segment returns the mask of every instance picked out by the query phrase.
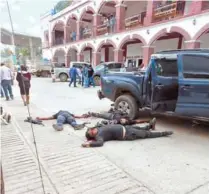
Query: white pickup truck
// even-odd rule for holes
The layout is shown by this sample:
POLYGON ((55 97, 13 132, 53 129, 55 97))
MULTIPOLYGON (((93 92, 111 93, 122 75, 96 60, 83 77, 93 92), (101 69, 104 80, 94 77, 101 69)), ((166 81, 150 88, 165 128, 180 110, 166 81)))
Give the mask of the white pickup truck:
MULTIPOLYGON (((70 68, 66 67, 56 67, 53 69, 52 76, 52 81, 55 82, 58 78, 61 82, 65 82, 68 81, 69 76, 69 72, 70 68)), ((81 62, 71 62, 70 65, 71 68, 74 64, 76 68, 82 68, 85 64, 89 66, 90 64, 91 63, 81 62)))

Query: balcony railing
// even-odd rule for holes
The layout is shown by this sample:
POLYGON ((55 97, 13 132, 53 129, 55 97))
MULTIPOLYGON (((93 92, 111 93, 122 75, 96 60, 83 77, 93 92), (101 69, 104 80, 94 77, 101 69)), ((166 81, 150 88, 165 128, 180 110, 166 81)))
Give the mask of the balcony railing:
POLYGON ((85 29, 82 35, 81 39, 86 39, 94 37, 93 36, 92 29, 85 29))
POLYGON ((125 28, 128 29, 134 28, 138 26, 143 26, 144 22, 144 18, 146 17, 146 12, 142 12, 142 13, 135 15, 131 17, 125 19, 125 28))
POLYGON ((153 18, 153 22, 157 22, 165 20, 169 20, 173 18, 178 17, 184 14, 185 4, 185 2, 178 1, 176 2, 170 3, 166 5, 162 6, 158 5, 159 7, 155 9, 154 10, 153 18))
POLYGON ((103 24, 97 27, 97 34, 99 35, 103 35, 108 33, 108 27, 106 23, 103 24))

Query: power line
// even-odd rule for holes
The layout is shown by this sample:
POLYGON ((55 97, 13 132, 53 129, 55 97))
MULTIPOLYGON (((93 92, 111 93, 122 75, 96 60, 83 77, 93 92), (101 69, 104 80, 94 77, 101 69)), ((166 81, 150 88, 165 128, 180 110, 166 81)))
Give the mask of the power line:
MULTIPOLYGON (((31 124, 31 128, 33 137, 34 145, 35 145, 35 149, 38 165, 41 180, 43 192, 43 194, 47 193, 45 191, 45 189, 43 179, 41 167, 39 156, 36 140, 34 131, 32 122, 31 124)), ((6 0, 7 7, 10 20, 10 22, 12 30, 12 42, 15 48, 15 45, 14 32, 12 19, 9 6, 8 0, 6 0)), ((27 103, 27 109, 29 117, 31 117, 30 108, 29 110, 29 106, 27 103)), ((25 94, 26 94, 26 91, 25 84, 22 77, 22 79, 23 85, 23 86, 25 94)), ((14 53, 15 57, 17 56, 16 53, 16 49, 14 49, 15 51, 14 50, 15 54, 14 53)), ((22 70, 21 73, 21 78, 22 76, 23 77, 22 70)), ((15 62, 16 64, 16 61, 15 62)))

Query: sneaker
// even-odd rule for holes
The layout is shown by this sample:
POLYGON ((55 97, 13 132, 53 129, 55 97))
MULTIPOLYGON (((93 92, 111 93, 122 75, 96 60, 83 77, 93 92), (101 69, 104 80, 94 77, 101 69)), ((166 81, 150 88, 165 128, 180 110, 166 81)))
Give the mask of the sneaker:
POLYGON ((155 130, 156 122, 156 118, 153 118, 150 122, 151 129, 154 130, 155 130))
POLYGON ((80 130, 84 128, 85 126, 85 124, 79 124, 75 126, 74 125, 74 130, 80 130))
POLYGON ((63 127, 61 126, 56 125, 58 124, 53 124, 52 127, 57 131, 62 131, 63 129, 63 127))
POLYGON ((161 133, 163 133, 163 136, 168 136, 173 134, 173 132, 171 131, 166 131, 161 133))

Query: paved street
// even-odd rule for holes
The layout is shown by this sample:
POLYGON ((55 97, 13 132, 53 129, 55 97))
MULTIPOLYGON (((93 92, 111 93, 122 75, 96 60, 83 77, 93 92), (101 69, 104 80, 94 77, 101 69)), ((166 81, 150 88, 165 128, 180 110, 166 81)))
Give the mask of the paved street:
MULTIPOLYGON (((157 121, 157 130, 170 130, 174 131, 174 135, 170 137, 140 140, 132 142, 111 142, 105 143, 103 147, 86 149, 79 147, 84 139, 84 131, 74 131, 68 125, 63 132, 56 132, 52 129, 51 125, 53 121, 44 122, 46 126, 34 126, 34 129, 43 172, 44 184, 46 188, 46 193, 89 194, 130 194, 134 193, 139 194, 151 193, 162 194, 209 194, 209 159, 208 155, 209 139, 209 131, 207 127, 199 126, 192 127, 190 123, 184 120, 172 118, 159 117, 157 121)), ((19 93, 18 88, 15 86, 15 100, 11 101, 6 104, 7 109, 12 112, 14 118, 12 127, 7 126, 3 126, 1 133, 2 158, 6 191, 6 194, 38 193, 42 194, 40 179, 30 125, 23 121, 27 115, 27 109, 22 104, 19 93)), ((30 106, 32 116, 45 116, 50 115, 61 109, 68 110, 76 114, 80 114, 90 111, 104 111, 109 109, 110 101, 106 100, 98 100, 96 94, 97 88, 84 89, 82 88, 69 88, 67 83, 52 83, 50 78, 34 78, 32 84, 32 103, 30 106)), ((86 120, 95 123, 99 120, 93 119, 86 120)))

